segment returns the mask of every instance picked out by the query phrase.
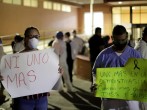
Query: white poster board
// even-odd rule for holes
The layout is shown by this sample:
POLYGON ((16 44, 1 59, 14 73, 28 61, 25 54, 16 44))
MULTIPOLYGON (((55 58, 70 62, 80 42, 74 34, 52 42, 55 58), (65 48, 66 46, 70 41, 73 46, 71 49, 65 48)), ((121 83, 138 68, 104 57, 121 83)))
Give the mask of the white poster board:
POLYGON ((53 49, 51 48, 40 51, 36 51, 21 53, 14 54, 8 55, 3 56, 1 60, 1 75, 2 75, 4 79, 2 82, 5 88, 11 96, 13 98, 24 96, 41 93, 48 92, 51 90, 56 83, 60 76, 59 72, 58 74, 59 63, 59 59, 57 55, 55 54, 53 49))

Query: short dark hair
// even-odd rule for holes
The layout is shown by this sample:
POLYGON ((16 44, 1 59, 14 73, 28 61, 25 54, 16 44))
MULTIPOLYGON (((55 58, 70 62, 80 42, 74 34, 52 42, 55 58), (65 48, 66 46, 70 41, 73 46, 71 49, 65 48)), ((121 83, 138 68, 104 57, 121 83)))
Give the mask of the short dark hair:
POLYGON ((20 42, 23 40, 23 39, 24 38, 19 35, 15 35, 14 40, 20 42))
POLYGON ((101 33, 101 29, 102 28, 99 27, 95 28, 95 33, 101 33))
POLYGON ((62 39, 63 37, 64 36, 62 31, 58 31, 56 34, 56 38, 58 39, 62 39))
POLYGON ((116 35, 121 35, 125 33, 127 34, 126 28, 124 26, 120 25, 116 25, 113 29, 113 33, 112 31, 113 36, 116 35))
POLYGON ((70 33, 68 32, 66 32, 65 35, 69 37, 70 37, 70 33))
POLYGON ((36 30, 39 34, 39 30, 35 27, 30 27, 26 28, 26 29, 24 33, 25 38, 26 37, 30 34, 31 30, 36 30))
POLYGON ((76 30, 74 30, 71 32, 76 34, 76 30))

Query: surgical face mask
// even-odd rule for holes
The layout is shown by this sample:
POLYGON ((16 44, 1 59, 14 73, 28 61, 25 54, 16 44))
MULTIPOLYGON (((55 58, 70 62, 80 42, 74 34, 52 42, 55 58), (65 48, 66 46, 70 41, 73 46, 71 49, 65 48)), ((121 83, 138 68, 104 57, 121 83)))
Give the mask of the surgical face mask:
POLYGON ((39 42, 38 39, 34 38, 30 39, 29 38, 28 45, 31 50, 32 49, 36 49, 39 42))
POLYGON ((116 40, 118 41, 114 40, 113 43, 115 45, 116 49, 121 51, 122 50, 126 47, 127 43, 127 39, 123 40, 120 40, 122 41, 116 40))

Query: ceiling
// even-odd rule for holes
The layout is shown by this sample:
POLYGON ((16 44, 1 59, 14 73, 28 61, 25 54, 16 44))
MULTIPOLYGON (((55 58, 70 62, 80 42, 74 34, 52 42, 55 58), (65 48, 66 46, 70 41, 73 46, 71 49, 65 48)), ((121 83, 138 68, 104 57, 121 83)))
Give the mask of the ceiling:
MULTIPOLYGON (((61 1, 65 1, 78 4, 82 5, 85 4, 90 4, 91 0, 63 0, 61 1)), ((96 3, 104 3, 104 0, 93 0, 95 4, 96 3)))
MULTIPOLYGON (((147 5, 147 0, 94 0, 92 1, 94 1, 94 4, 103 4, 103 3, 111 5, 143 5, 147 5), (123 2, 120 4, 119 3, 119 2, 123 2)), ((76 4, 77 5, 81 5, 90 4, 90 3, 92 0, 60 0, 61 1, 68 3, 76 4)))

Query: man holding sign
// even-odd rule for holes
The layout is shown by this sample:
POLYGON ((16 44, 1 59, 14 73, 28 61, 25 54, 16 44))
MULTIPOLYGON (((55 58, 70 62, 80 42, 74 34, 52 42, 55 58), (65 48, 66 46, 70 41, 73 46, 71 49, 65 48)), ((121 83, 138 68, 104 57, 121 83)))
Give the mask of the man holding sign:
POLYGON ((59 65, 58 59, 55 53, 50 49, 41 51, 37 51, 37 46, 39 42, 39 39, 40 35, 38 29, 34 27, 29 27, 25 30, 24 37, 25 35, 24 42, 25 49, 18 54, 7 55, 2 58, 1 63, 1 72, 3 77, 0 78, 2 81, 2 78, 5 79, 2 82, 5 87, 5 88, 10 94, 13 99, 13 105, 14 103, 13 109, 16 110, 47 110, 48 104, 47 96, 49 95, 49 90, 51 90, 56 83, 60 76, 61 75, 57 73, 59 72, 62 73, 62 69, 58 67, 59 65), (52 58, 52 56, 56 57, 57 58, 52 58))
MULTIPOLYGON (((141 58, 141 55, 135 50, 127 45, 128 34, 124 26, 120 25, 116 25, 118 26, 115 26, 112 33, 113 35, 112 40, 113 38, 113 45, 107 48, 100 53, 97 58, 94 65, 92 72, 93 72, 94 80, 93 88, 96 89, 94 88, 98 89, 99 87, 100 86, 95 84, 96 80, 96 69, 99 68, 103 68, 120 67, 124 67, 129 58, 141 58)), ((118 110, 140 110, 139 103, 138 101, 133 101, 117 99, 106 98, 102 98, 102 110, 111 110, 109 109, 118 110)), ((99 77, 99 73, 97 73, 98 75, 99 77)))

